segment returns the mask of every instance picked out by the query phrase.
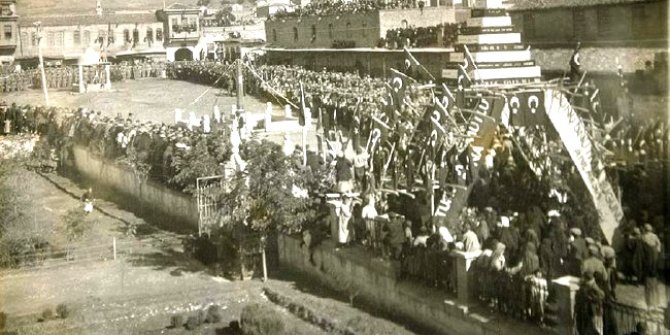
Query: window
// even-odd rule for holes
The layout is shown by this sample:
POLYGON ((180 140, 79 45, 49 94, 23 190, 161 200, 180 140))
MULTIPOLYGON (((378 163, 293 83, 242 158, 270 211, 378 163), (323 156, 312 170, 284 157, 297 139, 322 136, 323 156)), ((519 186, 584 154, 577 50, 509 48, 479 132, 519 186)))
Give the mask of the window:
POLYGON ((294 41, 298 41, 299 39, 298 31, 297 27, 293 27, 293 29, 294 41))
POLYGON ((649 19, 645 9, 644 5, 637 5, 632 8, 632 31, 634 36, 639 37, 644 36, 646 31, 647 31, 646 26, 648 25, 649 19))
POLYGON ((3 4, 1 8, 0 9, 0 16, 12 16, 13 14, 10 9, 10 5, 8 4, 3 4))
POLYGON ((352 23, 348 22, 346 24, 346 35, 348 38, 352 37, 351 24, 352 23))
POLYGON ((163 32, 161 28, 157 28, 156 31, 156 40, 158 41, 162 41, 163 39, 163 32))
POLYGON ((313 42, 315 41, 317 37, 317 33, 315 32, 317 32, 316 27, 317 26, 313 25, 311 27, 311 41, 313 42))
POLYGON ((604 6, 597 9, 597 24, 598 34, 601 36, 606 36, 610 35, 612 28, 611 15, 609 8, 604 6))
POLYGON ((87 45, 89 44, 91 39, 91 35, 90 31, 84 31, 83 38, 83 44, 87 45))
POLYGON ((80 45, 81 43, 81 32, 79 30, 75 30, 73 33, 73 41, 74 45, 80 45))
POLYGON ((583 36, 585 31, 586 23, 583 10, 582 10, 578 8, 577 9, 573 9, 572 16, 573 14, 573 35, 575 39, 579 39, 583 36))
POLYGON ((366 37, 367 35, 367 23, 363 23, 362 26, 362 30, 361 32, 363 37, 366 37))
POLYGON ((535 36, 535 22, 533 13, 527 12, 523 14, 523 31, 526 38, 531 38, 535 36))
POLYGON ((130 43, 131 41, 130 37, 130 33, 128 29, 124 29, 123 33, 124 35, 124 42, 126 43, 130 43))
POLYGON ((4 25, 4 36, 5 40, 12 40, 13 35, 12 26, 13 25, 4 25))
POLYGON ((151 28, 147 28, 146 35, 146 42, 150 44, 153 43, 153 38, 154 40, 153 33, 153 29, 151 28))
POLYGON ((277 34, 276 29, 272 29, 272 31, 273 41, 276 42, 277 40, 277 34))
POLYGON ((21 35, 21 45, 28 45, 28 33, 24 32, 22 32, 21 35))
POLYGON ((139 31, 136 29, 134 29, 133 34, 133 43, 136 44, 139 42, 139 31))
POLYGON ((334 34, 333 33, 333 25, 331 22, 328 26, 328 30, 329 38, 332 39, 334 34))
POLYGON ((55 46, 55 36, 54 32, 48 32, 47 35, 47 45, 51 47, 55 46))
POLYGON ((57 40, 57 45, 59 46, 63 46, 64 44, 64 37, 65 33, 62 31, 60 32, 58 32, 56 36, 57 40))

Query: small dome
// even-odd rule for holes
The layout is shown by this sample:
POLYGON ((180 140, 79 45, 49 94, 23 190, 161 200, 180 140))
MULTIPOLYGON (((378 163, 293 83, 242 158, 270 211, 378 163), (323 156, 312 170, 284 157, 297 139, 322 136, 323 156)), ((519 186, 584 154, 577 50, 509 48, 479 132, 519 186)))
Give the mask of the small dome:
POLYGON ((78 61, 78 65, 94 65, 99 64, 100 56, 99 52, 94 51, 91 47, 88 47, 84 52, 79 58, 78 61))

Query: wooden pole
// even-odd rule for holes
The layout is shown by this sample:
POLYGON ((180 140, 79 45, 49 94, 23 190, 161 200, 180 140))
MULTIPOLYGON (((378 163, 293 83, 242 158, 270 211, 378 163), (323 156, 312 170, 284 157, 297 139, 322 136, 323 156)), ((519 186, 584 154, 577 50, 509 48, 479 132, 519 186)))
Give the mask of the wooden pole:
POLYGON ((237 109, 241 114, 244 110, 242 102, 244 93, 243 82, 242 64, 242 60, 241 58, 237 60, 237 109))
POLYGON ((265 247, 263 247, 262 253, 262 257, 263 275, 263 281, 266 282, 267 280, 267 267, 266 256, 265 247))
POLYGON ((113 259, 116 260, 117 258, 117 252, 116 237, 113 237, 113 259))
POLYGON ((40 22, 36 22, 35 25, 37 32, 38 55, 40 67, 41 75, 42 88, 45 100, 46 106, 49 106, 49 99, 45 73, 41 42, 42 40, 42 30, 40 22))

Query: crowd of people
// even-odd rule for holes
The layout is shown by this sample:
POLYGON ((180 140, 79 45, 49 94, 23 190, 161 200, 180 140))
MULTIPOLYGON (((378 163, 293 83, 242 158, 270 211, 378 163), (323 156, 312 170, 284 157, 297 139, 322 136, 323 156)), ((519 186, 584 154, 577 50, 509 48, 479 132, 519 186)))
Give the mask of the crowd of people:
MULTIPOLYGON (((318 122, 326 153, 324 161, 314 164, 330 166, 334 174, 333 191, 343 195, 335 207, 323 206, 324 220, 305 230, 312 246, 329 234, 344 246, 352 243, 366 245, 377 255, 398 261, 402 276, 452 291, 456 288, 453 251, 480 252, 472 267, 473 293, 480 301, 508 315, 545 322, 545 305, 549 295, 547 281, 567 274, 582 278, 579 308, 585 308, 578 316, 578 328, 606 334, 618 334, 611 316, 620 272, 627 281, 644 285, 647 305, 652 309, 659 306, 658 280, 663 273, 665 238, 665 222, 660 179, 667 166, 668 127, 662 120, 651 122, 625 122, 603 140, 601 145, 612 153, 606 156, 608 174, 623 200, 625 221, 617 230, 611 244, 607 243, 597 224, 597 212, 585 204, 591 202, 585 189, 574 188, 580 178, 557 139, 538 139, 528 128, 523 133, 498 125, 487 161, 475 171, 469 168, 468 155, 454 150, 437 150, 431 158, 417 144, 426 139, 401 132, 388 135, 387 143, 398 143, 390 148, 380 144, 377 151, 371 150, 372 123, 393 105, 385 83, 382 79, 325 71, 310 71, 299 67, 258 65, 245 68, 245 92, 299 105, 304 91, 305 102, 318 122), (453 200, 453 194, 464 187, 469 193, 465 206, 455 218, 435 216, 433 208, 453 200), (548 162, 534 171, 521 149, 520 141, 537 148, 538 162, 548 162)), ((220 117, 213 114, 212 131, 205 119, 185 126, 137 122, 132 116, 115 118, 88 111, 12 105, 0 117, 14 121, 12 131, 41 131, 54 145, 59 138, 66 138, 110 159, 129 157, 148 166, 149 175, 183 189, 185 184, 175 184, 182 158, 199 146, 219 163, 230 158, 230 151, 220 145, 230 134, 220 117), (59 122, 52 122, 58 116, 69 115, 59 122)), ((168 64, 165 69, 166 77, 212 85, 233 94, 237 86, 235 70, 224 64, 190 62, 168 64)), ((425 92, 408 90, 407 99, 415 106, 425 105, 431 98, 425 92)), ((398 119, 408 118, 415 113, 410 107, 400 109, 398 119)), ((164 70, 159 67, 147 72, 153 76, 164 70)), ((403 121, 393 129, 403 130, 403 121)))
POLYGON ((458 35, 459 24, 440 24, 440 25, 428 27, 415 27, 411 26, 406 28, 397 28, 388 30, 384 39, 381 40, 379 46, 394 49, 400 49, 404 47, 411 48, 440 47, 452 47, 458 35))
POLYGON ((269 19, 277 19, 293 17, 310 16, 322 16, 357 13, 364 13, 377 10, 403 8, 423 7, 426 2, 406 0, 401 1, 397 0, 393 1, 360 0, 354 1, 347 1, 337 0, 339 1, 327 2, 310 3, 293 11, 279 11, 270 16, 269 19))

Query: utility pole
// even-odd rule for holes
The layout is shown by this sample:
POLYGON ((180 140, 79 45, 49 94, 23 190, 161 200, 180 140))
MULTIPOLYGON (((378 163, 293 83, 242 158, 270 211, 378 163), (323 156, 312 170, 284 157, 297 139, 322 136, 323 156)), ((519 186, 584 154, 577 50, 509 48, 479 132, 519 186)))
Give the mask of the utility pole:
POLYGON ((45 100, 46 106, 49 106, 49 99, 46 80, 46 77, 42 52, 42 46, 41 41, 43 37, 42 27, 40 21, 33 23, 36 29, 36 35, 38 50, 39 65, 41 73, 41 78, 42 88, 45 100))
POLYGON ((237 59, 237 110, 240 114, 244 112, 244 109, 242 103, 244 93, 243 82, 242 62, 242 58, 237 59))

